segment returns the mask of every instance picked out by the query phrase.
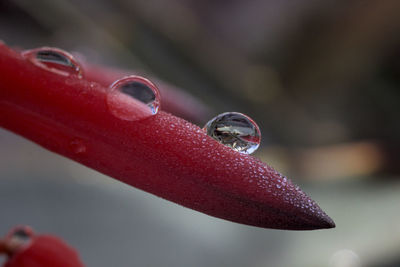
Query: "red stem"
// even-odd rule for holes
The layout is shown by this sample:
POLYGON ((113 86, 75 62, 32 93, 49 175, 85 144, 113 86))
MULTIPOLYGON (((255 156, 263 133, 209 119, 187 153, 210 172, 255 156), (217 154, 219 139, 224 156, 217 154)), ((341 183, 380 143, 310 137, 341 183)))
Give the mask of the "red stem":
MULTIPOLYGON (((23 59, 20 55, 4 46, 0 46, 0 125, 33 141, 52 151, 65 156, 126 183, 185 206, 217 217, 245 224, 262 227, 299 230, 326 228, 335 227, 333 222, 310 198, 287 179, 270 167, 251 156, 238 153, 207 136, 201 129, 179 118, 161 111, 156 115, 141 121, 125 121, 113 116, 106 103, 107 89, 98 84, 74 77, 64 77, 39 68, 23 59), (77 143, 81 149, 76 149, 77 143)), ((132 114, 143 112, 132 109, 132 114)))

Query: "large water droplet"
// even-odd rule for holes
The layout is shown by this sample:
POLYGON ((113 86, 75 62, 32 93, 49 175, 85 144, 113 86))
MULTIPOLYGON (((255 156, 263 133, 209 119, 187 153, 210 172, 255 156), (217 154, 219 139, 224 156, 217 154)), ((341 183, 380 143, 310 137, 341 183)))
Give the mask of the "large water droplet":
POLYGON ((121 119, 130 121, 139 120, 149 117, 156 114, 160 106, 160 93, 156 86, 148 80, 139 76, 129 76, 118 80, 111 85, 107 97, 107 102, 109 109, 113 115, 121 119))
POLYGON ((245 115, 240 113, 234 112, 227 112, 219 115, 210 120, 204 127, 208 135, 223 144, 230 147, 234 150, 246 154, 250 154, 254 152, 259 146, 261 139, 261 134, 258 126, 252 119, 245 115))
POLYGON ((47 47, 38 48, 24 51, 22 55, 29 60, 34 64, 39 67, 52 72, 65 76, 75 75, 80 78, 82 77, 82 69, 80 65, 74 58, 72 55, 65 51, 57 48, 47 47))

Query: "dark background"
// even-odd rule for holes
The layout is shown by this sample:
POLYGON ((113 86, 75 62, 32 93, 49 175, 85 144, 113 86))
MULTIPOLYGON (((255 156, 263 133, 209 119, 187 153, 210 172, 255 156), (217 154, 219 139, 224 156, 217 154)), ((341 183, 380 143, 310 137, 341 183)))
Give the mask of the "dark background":
POLYGON ((18 49, 51 46, 81 53, 88 61, 110 66, 142 71, 174 84, 193 95, 208 107, 210 116, 197 123, 201 126, 216 114, 227 111, 237 111, 247 114, 259 124, 263 136, 262 145, 255 155, 290 177, 304 188, 336 222, 337 229, 308 232, 277 231, 240 225, 207 216, 176 205, 127 186, 47 151, 11 133, 0 129, 0 232, 4 234, 14 224, 30 224, 39 232, 49 232, 61 236, 78 249, 87 266, 224 266, 357 267, 349 261, 347 265, 329 264, 331 258, 357 257, 365 267, 400 267, 400 168, 399 161, 400 141, 400 0, 333 1, 299 0, 269 1, 123 0, 80 1, 76 0, 0 0, 0 39, 18 49))

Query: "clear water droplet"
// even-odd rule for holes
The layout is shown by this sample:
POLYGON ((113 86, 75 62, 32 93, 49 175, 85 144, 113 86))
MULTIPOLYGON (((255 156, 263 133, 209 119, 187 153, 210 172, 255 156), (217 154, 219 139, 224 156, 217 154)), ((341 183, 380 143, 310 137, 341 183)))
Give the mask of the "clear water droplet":
POLYGON ((82 139, 81 140, 76 138, 72 140, 69 145, 71 150, 76 154, 81 154, 86 152, 86 146, 82 139))
POLYGON ((10 238, 17 239, 21 242, 27 242, 31 239, 33 234, 31 229, 29 228, 24 227, 20 227, 16 229, 15 229, 10 238))
POLYGON ((33 230, 28 226, 18 226, 10 231, 8 235, 6 236, 5 241, 4 243, 8 252, 8 253, 12 254, 19 250, 23 247, 27 246, 31 242, 34 235, 33 230))
POLYGON ((82 78, 83 71, 80 65, 74 58, 72 55, 65 51, 57 48, 47 47, 43 47, 34 49, 27 50, 22 53, 22 56, 31 61, 32 63, 41 68, 64 76, 76 75, 78 78, 82 78))
POLYGON ((219 115, 207 122, 203 129, 208 133, 206 134, 223 144, 231 148, 236 151, 246 154, 250 154, 254 152, 259 146, 261 139, 261 134, 259 128, 255 122, 250 118, 242 113, 234 112, 227 112, 219 115))
POLYGON ((155 85, 147 79, 139 76, 128 76, 114 82, 110 87, 110 89, 107 95, 107 105, 112 114, 120 119, 125 120, 132 121, 144 119, 156 114, 160 107, 160 95, 159 91, 155 85))

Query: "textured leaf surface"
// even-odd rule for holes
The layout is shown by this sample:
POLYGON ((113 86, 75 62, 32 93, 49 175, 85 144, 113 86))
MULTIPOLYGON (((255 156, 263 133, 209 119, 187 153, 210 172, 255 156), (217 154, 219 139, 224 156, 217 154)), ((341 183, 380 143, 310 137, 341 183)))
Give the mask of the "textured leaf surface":
MULTIPOLYGON (((236 222, 255 226, 282 229, 304 230, 335 227, 333 221, 304 193, 288 179, 273 169, 252 156, 240 154, 208 137, 200 128, 182 119, 161 111, 156 115, 140 121, 123 121, 112 115, 106 103, 107 89, 100 84, 75 77, 64 77, 41 69, 21 58, 19 54, 2 45, 0 49, 0 125, 29 139, 52 151, 65 156, 126 183, 182 205, 214 216, 236 222)), ((141 114, 140 110, 133 109, 129 112, 141 114)))

